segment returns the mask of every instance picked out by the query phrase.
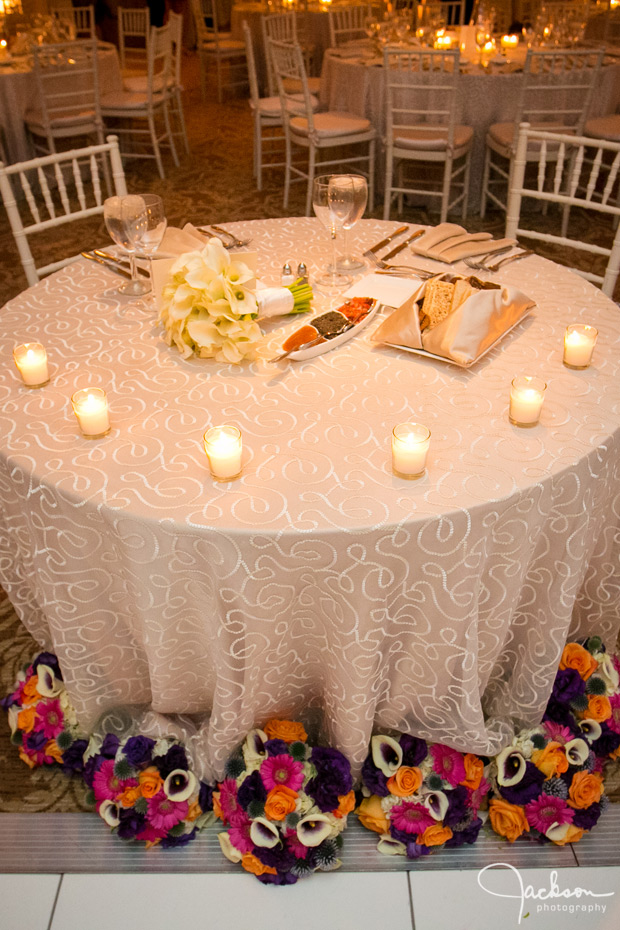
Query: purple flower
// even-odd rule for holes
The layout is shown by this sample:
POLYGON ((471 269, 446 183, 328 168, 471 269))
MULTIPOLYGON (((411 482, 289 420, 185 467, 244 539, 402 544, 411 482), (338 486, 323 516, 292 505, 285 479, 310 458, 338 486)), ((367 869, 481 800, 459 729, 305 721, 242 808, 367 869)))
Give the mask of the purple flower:
POLYGON ((399 743, 402 749, 403 753, 402 765, 410 767, 416 767, 423 761, 428 752, 427 743, 422 739, 405 734, 402 734, 399 739, 399 743))
POLYGON ((20 698, 16 696, 17 692, 13 692, 0 700, 0 707, 7 711, 12 706, 20 704, 20 698))
POLYGON ((605 721, 600 723, 601 729, 601 735, 597 740, 593 742, 591 747, 596 756, 601 757, 607 757, 620 746, 620 735, 612 730, 605 721))
POLYGON ((550 720, 569 728, 577 735, 578 728, 573 715, 569 706, 562 702, 556 700, 552 693, 543 716, 543 721, 550 720))
POLYGON ((363 765, 361 774, 364 785, 369 789, 371 793, 383 797, 387 796, 389 792, 387 785, 387 778, 374 764, 371 755, 368 755, 363 765))
POLYGON ((213 809, 213 787, 204 782, 200 782, 198 801, 201 809, 204 813, 213 809))
POLYGON ((43 652, 38 655, 32 664, 33 671, 36 675, 39 664, 43 664, 49 667, 53 672, 55 677, 61 680, 63 680, 57 657, 53 654, 49 652, 43 652))
POLYGON ((596 825, 601 813, 601 803, 595 802, 588 807, 575 810, 575 815, 573 819, 573 825, 579 828, 587 831, 592 829, 596 825))
POLYGON ((144 736, 136 736, 128 739, 125 744, 123 752, 128 762, 133 766, 137 767, 151 761, 152 750, 155 744, 154 740, 144 736))
POLYGON ((256 770, 247 777, 238 788, 237 799, 240 805, 246 810, 253 801, 265 802, 267 795, 267 791, 261 777, 260 770, 256 770))
POLYGON ((24 739, 24 746, 31 751, 43 751, 45 744, 48 742, 48 738, 43 731, 33 731, 24 739))
POLYGON ((187 757, 184 748, 177 744, 173 744, 164 756, 157 756, 152 759, 153 764, 157 767, 163 780, 173 771, 180 768, 186 772, 189 768, 187 757))
POLYGON ((289 750, 289 747, 287 743, 280 739, 270 739, 265 742, 264 746, 269 756, 284 754, 288 754, 289 750))
POLYGON ((430 853, 430 848, 427 846, 418 844, 409 840, 406 844, 406 850, 407 858, 412 859, 416 859, 421 857, 430 853))
POLYGON ((560 703, 569 704, 578 697, 585 693, 586 683, 575 669, 568 668, 557 672, 552 691, 553 698, 560 703))
POLYGON ((264 884, 283 885, 294 884, 298 881, 298 876, 291 872, 284 873, 279 873, 275 874, 268 873, 258 876, 259 881, 264 884))
POLYGON ((449 802, 448 809, 443 819, 444 826, 452 827, 464 818, 467 811, 468 803, 468 790, 463 786, 459 786, 447 792, 449 802))
POLYGON ((119 746, 119 739, 115 734, 107 733, 104 739, 99 753, 106 759, 114 759, 119 746))
POLYGON ((478 816, 464 829, 458 832, 454 832, 452 837, 444 844, 446 848, 458 847, 467 844, 474 844, 484 823, 478 816))
POLYGON ((171 848, 186 845, 195 838, 197 832, 196 828, 189 833, 185 833, 179 836, 167 836, 162 839, 160 845, 164 848, 171 848))
POLYGON ((305 789, 306 793, 312 796, 320 810, 324 812, 336 809, 339 803, 338 797, 346 794, 351 790, 353 782, 349 762, 343 754, 335 749, 327 747, 314 747, 310 758, 317 770, 317 776, 309 781, 305 789))
POLYGON ((82 774, 85 782, 92 790, 94 777, 104 760, 104 757, 100 755, 96 755, 90 757, 84 764, 84 769, 82 774))
POLYGON ((503 799, 512 804, 521 806, 538 797, 541 791, 542 785, 546 777, 544 773, 536 767, 533 763, 528 761, 525 770, 523 777, 520 782, 512 786, 499 786, 499 791, 503 799))
POLYGON ((286 845, 282 844, 278 844, 272 848, 258 847, 254 847, 253 852, 265 866, 276 868, 280 872, 286 872, 290 871, 297 861, 296 857, 286 845))
POLYGON ((133 808, 125 809, 119 808, 119 815, 120 822, 118 828, 118 835, 124 839, 132 839, 146 827, 146 820, 144 816, 136 812, 133 808))
POLYGON ((84 739, 80 739, 74 741, 62 754, 63 761, 62 768, 64 774, 69 775, 74 773, 78 774, 82 774, 84 767, 83 755, 88 745, 88 741, 84 739))

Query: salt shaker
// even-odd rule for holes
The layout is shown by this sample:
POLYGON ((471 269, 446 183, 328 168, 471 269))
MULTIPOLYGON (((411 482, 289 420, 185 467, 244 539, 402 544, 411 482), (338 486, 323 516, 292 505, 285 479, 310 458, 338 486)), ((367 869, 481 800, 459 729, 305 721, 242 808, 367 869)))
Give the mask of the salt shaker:
POLYGON ((294 283, 295 277, 292 273, 291 267, 289 262, 286 262, 282 269, 281 278, 281 282, 282 286, 286 286, 294 283))
POLYGON ((300 279, 303 284, 309 284, 309 278, 307 269, 306 265, 303 261, 298 264, 297 271, 297 279, 300 279))

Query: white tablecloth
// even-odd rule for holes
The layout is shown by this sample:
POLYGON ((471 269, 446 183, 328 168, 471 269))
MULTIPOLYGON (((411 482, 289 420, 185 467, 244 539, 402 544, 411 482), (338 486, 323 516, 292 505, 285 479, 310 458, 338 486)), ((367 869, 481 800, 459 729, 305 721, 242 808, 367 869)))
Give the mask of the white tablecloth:
MULTIPOLYGON (((479 210, 484 162, 486 134, 491 124, 514 120, 523 77, 522 73, 475 72, 461 74, 459 86, 459 121, 475 130, 471 157, 470 194, 468 213, 475 213, 479 210)), ((385 134, 384 72, 380 62, 368 65, 356 59, 339 58, 329 50, 324 56, 321 77, 320 103, 323 109, 347 112, 368 118, 380 134, 385 134)), ((602 68, 593 99, 590 116, 608 115, 620 107, 620 64, 607 64, 602 68)), ((379 175, 379 185, 383 189, 383 177, 379 175)))
MULTIPOLYGON (((275 715, 322 715, 327 736, 360 767, 373 726, 401 728, 472 751, 496 752, 517 726, 539 721, 567 634, 599 633, 613 643, 619 627, 620 377, 618 309, 592 285, 540 257, 507 266, 500 279, 518 286, 539 304, 532 314, 470 371, 370 343, 371 327, 344 346, 308 363, 237 367, 182 357, 163 343, 153 317, 113 297, 118 278, 82 260, 26 291, 3 308, 0 359, 0 581, 32 635, 58 653, 70 694, 86 726, 107 709, 122 704, 147 733, 172 732, 187 739, 201 772, 222 774, 224 759, 249 728, 275 715), (237 423, 246 443, 243 477, 227 485, 212 482, 200 438, 209 424, 237 423), (395 423, 420 420, 433 431, 427 474, 417 482, 398 479, 391 472, 390 433, 395 423), (108 391, 113 430, 104 440, 81 439, 68 401, 73 391, 89 382, 108 391), (510 380, 520 372, 541 375, 549 382, 541 422, 535 429, 517 429, 506 418, 510 380), (48 347, 52 379, 46 388, 30 392, 21 383, 11 360, 13 344, 38 339, 48 347), (581 319, 601 331, 592 368, 570 371, 561 362, 564 328, 581 319)), ((232 224, 230 228, 252 236, 264 280, 273 284, 284 261, 306 260, 312 273, 326 262, 330 248, 319 220, 303 218, 232 224)), ((366 220, 354 232, 354 247, 367 247, 396 225, 366 220)), ((300 319, 272 324, 272 351, 300 319)))

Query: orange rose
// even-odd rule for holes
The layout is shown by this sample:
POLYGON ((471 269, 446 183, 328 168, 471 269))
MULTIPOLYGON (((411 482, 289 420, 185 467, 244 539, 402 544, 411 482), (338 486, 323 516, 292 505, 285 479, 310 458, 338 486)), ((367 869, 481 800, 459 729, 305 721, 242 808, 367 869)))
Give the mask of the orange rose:
POLYGON ((57 744, 55 739, 50 739, 45 745, 44 750, 45 754, 51 756, 57 763, 62 764, 63 760, 62 753, 60 749, 57 744))
POLYGON ((571 843, 576 843, 581 839, 585 832, 583 829, 575 827, 573 824, 569 824, 567 832, 563 839, 559 840, 554 840, 555 845, 559 845, 562 846, 571 843))
POLYGON ((273 719, 267 722, 263 729, 269 739, 280 739, 289 744, 298 741, 306 741, 308 737, 302 723, 284 720, 273 719))
POLYGON ((197 799, 195 799, 190 805, 185 819, 191 822, 195 821, 199 817, 201 816, 203 812, 197 799))
POLYGON ((612 715, 612 708, 608 697, 599 695, 588 695, 588 708, 579 714, 582 717, 593 719, 598 722, 606 721, 612 715))
POLYGON ((610 752, 609 758, 613 760, 620 759, 620 745, 618 748, 611 753, 610 752))
POLYGON ((283 785, 279 785, 269 790, 265 803, 265 815, 268 819, 280 821, 284 820, 288 814, 295 811, 296 803, 298 797, 298 793, 291 789, 283 785))
POLYGON ((139 798, 143 796, 141 786, 137 784, 137 786, 127 786, 122 793, 118 795, 117 799, 123 808, 131 808, 139 798))
POLYGON ((576 643, 567 643, 563 651, 559 667, 561 670, 568 669, 573 669, 577 670, 582 679, 587 680, 598 667, 598 663, 591 654, 582 646, 576 643))
POLYGON ((444 826, 438 823, 427 827, 423 833, 417 836, 417 843, 421 845, 432 846, 440 845, 446 842, 453 836, 453 832, 450 827, 444 826))
POLYGON ((25 683, 23 690, 24 703, 29 703, 34 702, 42 698, 42 696, 38 690, 38 675, 34 675, 25 683))
POLYGON ((551 740, 544 749, 536 751, 532 753, 532 760, 539 770, 543 772, 547 778, 557 776, 567 771, 569 763, 563 746, 557 742, 551 740))
POLYGON ((277 870, 272 867, 265 866, 255 855, 249 853, 242 856, 241 863, 242 867, 247 871, 257 876, 265 874, 277 874, 277 870))
POLYGON ((389 778, 387 782, 387 787, 391 794, 400 797, 407 797, 415 793, 422 784, 422 774, 419 768, 415 767, 401 766, 394 775, 389 778))
POLYGON ((220 792, 213 792, 212 796, 213 808, 214 814, 216 818, 223 820, 223 816, 220 803, 220 792))
POLYGON ((150 766, 139 773, 138 777, 140 787, 142 794, 145 798, 151 798, 158 794, 163 787, 164 783, 156 767, 150 766))
POLYGON ((20 758, 23 762, 27 764, 29 768, 33 769, 37 766, 37 762, 26 753, 24 749, 20 745, 18 752, 20 758))
POLYGON ((342 818, 348 815, 355 807, 355 793, 352 789, 349 793, 338 798, 339 802, 338 808, 332 812, 335 817, 342 818))
POLYGON ((483 775, 484 767, 484 762, 474 754, 468 753, 463 756, 464 767, 465 765, 466 777, 459 783, 473 791, 478 789, 483 775))
POLYGON ((529 830, 529 825, 523 808, 500 799, 492 799, 489 805, 489 816, 493 830, 501 836, 507 838, 509 842, 513 843, 522 833, 529 830))
POLYGON ((358 817, 363 826, 370 830, 379 833, 385 833, 389 832, 389 823, 381 806, 381 798, 375 795, 373 795, 368 798, 363 799, 357 810, 358 817))
POLYGON ((603 792, 603 782, 600 773, 592 774, 585 771, 578 771, 573 777, 569 790, 569 796, 568 805, 574 808, 588 808, 591 804, 599 801, 603 792))
POLYGON ((17 718, 17 724, 19 729, 29 734, 33 729, 36 717, 36 710, 34 706, 28 706, 19 711, 17 718))

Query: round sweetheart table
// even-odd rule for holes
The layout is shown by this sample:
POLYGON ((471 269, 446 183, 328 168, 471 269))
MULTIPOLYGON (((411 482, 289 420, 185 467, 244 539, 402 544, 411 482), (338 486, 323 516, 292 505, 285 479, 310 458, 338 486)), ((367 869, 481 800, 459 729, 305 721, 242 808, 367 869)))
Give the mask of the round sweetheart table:
MULTIPOLYGON (((202 776, 221 775, 228 754, 251 727, 279 714, 319 721, 331 743, 348 754, 359 771, 374 726, 399 728, 473 752, 497 752, 517 727, 540 720, 566 636, 596 633, 615 642, 620 620, 620 397, 619 310, 602 292, 567 270, 536 256, 504 268, 499 279, 526 292, 538 306, 471 370, 372 343, 373 323, 348 343, 312 361, 270 364, 260 359, 240 367, 182 356, 164 344, 154 314, 116 298, 117 276, 80 259, 5 305, 0 348, 0 579, 22 621, 41 645, 56 651, 81 722, 89 729, 105 711, 151 735, 166 733, 184 738, 202 776), (409 419, 427 424, 432 434, 427 472, 411 482, 391 473, 390 436, 393 426, 409 419), (201 437, 209 424, 236 423, 244 439, 243 475, 233 482, 215 483, 208 470, 201 437), (507 415, 510 380, 520 373, 540 374, 548 384, 540 425, 529 430, 511 425, 507 415), (113 431, 100 441, 82 439, 70 407, 70 394, 88 384, 107 390, 113 431), (11 360, 13 345, 38 340, 47 346, 52 381, 38 391, 25 389, 11 360), (600 330, 592 367, 578 372, 561 364, 565 325, 580 320, 600 330)), ((329 242, 317 219, 299 218, 229 224, 236 235, 251 236, 262 280, 277 284, 283 262, 305 260, 312 276, 329 260, 329 242)), ((352 245, 357 252, 370 247, 398 224, 366 220, 353 230, 352 245)), ((301 318, 272 320, 264 357, 273 355, 301 318)))

